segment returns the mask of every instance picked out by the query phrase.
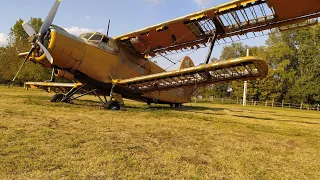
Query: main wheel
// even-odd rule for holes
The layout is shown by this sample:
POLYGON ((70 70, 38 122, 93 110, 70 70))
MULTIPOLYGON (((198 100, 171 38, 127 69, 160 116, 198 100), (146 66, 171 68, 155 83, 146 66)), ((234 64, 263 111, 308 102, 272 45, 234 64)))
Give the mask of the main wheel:
POLYGON ((106 105, 106 109, 111 110, 120 110, 120 104, 116 101, 109 101, 106 105))
POLYGON ((50 101, 53 102, 62 102, 60 101, 64 98, 64 94, 58 94, 60 93, 56 94, 52 97, 50 101))

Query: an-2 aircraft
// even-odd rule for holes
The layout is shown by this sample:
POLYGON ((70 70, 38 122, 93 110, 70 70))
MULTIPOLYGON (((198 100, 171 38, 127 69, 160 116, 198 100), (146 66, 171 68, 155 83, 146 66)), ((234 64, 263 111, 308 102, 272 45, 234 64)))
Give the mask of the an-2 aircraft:
POLYGON ((224 81, 256 79, 265 77, 269 71, 266 61, 252 56, 211 63, 209 61, 214 45, 222 41, 231 40, 244 37, 248 37, 248 33, 254 33, 272 29, 285 30, 317 24, 320 13, 320 3, 316 0, 236 0, 175 19, 113 38, 97 32, 82 34, 78 37, 72 35, 60 27, 52 24, 61 0, 57 0, 48 15, 38 33, 27 23, 23 23, 23 28, 30 37, 31 48, 29 52, 18 54, 25 59, 18 72, 17 75, 26 61, 32 61, 40 64, 47 68, 53 68, 51 82, 27 82, 25 86, 50 87, 62 90, 72 89, 64 94, 56 94, 52 97, 51 102, 69 102, 87 94, 96 94, 106 109, 120 109, 120 105, 123 104, 122 97, 148 103, 161 103, 177 106, 190 101, 190 96, 197 87, 224 81), (208 54, 202 65, 195 66, 189 57, 184 58, 179 69, 174 71, 166 71, 148 59, 149 57, 160 56, 199 48, 209 46, 208 54), (74 83, 54 83, 54 76, 74 81, 74 83), (110 95, 110 101, 105 97, 110 95))

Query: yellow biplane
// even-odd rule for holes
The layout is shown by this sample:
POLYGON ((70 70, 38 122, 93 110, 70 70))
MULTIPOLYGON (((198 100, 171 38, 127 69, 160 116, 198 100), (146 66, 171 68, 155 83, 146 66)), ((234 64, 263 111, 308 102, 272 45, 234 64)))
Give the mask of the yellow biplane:
POLYGON ((118 110, 123 103, 122 97, 144 102, 148 104, 155 103, 167 104, 178 107, 185 103, 190 101, 190 96, 197 87, 218 82, 264 78, 268 72, 268 67, 266 62, 260 58, 251 56, 212 63, 208 63, 214 46, 225 40, 245 37, 249 34, 273 29, 285 30, 312 25, 318 23, 320 4, 317 0, 236 0, 146 28, 126 34, 112 38, 106 35, 96 32, 82 34, 78 37, 70 34, 62 28, 52 24, 61 0, 57 0, 48 15, 38 33, 27 23, 23 23, 23 28, 30 37, 31 48, 29 52, 18 54, 25 59, 14 79, 15 79, 26 61, 32 61, 40 64, 47 68, 54 68, 50 82, 26 82, 25 86, 40 87, 48 87, 61 90, 66 93, 60 93, 53 95, 51 102, 69 102, 87 94, 93 94, 97 95, 105 108, 118 110), (208 54, 202 65, 196 67, 187 55, 182 61, 179 69, 174 71, 166 71, 148 59, 151 58, 201 48, 208 46, 208 54), (54 77, 62 78, 73 81, 75 83, 54 83, 54 77), (105 97, 110 95, 110 101, 105 97))

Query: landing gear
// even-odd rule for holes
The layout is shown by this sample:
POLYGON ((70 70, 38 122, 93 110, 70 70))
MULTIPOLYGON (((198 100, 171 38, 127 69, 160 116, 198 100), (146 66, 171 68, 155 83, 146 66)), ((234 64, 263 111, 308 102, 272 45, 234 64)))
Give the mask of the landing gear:
POLYGON ((55 69, 53 67, 51 75, 51 79, 50 80, 46 80, 43 82, 55 82, 55 77, 54 73, 55 69))
POLYGON ((174 108, 180 108, 185 107, 180 103, 170 103, 170 108, 176 107, 174 108))
POLYGON ((120 110, 120 103, 117 101, 112 100, 104 104, 104 108, 110 110, 120 110))
POLYGON ((114 93, 113 90, 114 86, 112 86, 110 94, 110 101, 107 101, 107 99, 105 95, 104 96, 104 100, 102 99, 96 91, 97 91, 97 89, 93 89, 89 91, 84 90, 84 93, 82 89, 81 91, 83 92, 79 93, 78 92, 87 84, 83 84, 85 85, 77 86, 73 87, 68 93, 64 94, 58 93, 53 96, 50 101, 53 102, 58 102, 73 103, 72 101, 88 94, 95 94, 99 99, 102 105, 101 107, 102 107, 109 110, 116 110, 125 109, 123 100, 121 95, 119 94, 114 93), (74 96, 77 92, 78 94, 78 96, 74 97, 74 96))
POLYGON ((50 102, 62 102, 60 101, 64 98, 64 94, 58 94, 60 93, 56 94, 51 98, 50 102))
POLYGON ((65 95, 60 93, 55 94, 51 99, 50 102, 56 103, 60 102, 64 102, 73 104, 72 100, 71 99, 67 99, 63 101, 62 101, 65 97, 65 95))

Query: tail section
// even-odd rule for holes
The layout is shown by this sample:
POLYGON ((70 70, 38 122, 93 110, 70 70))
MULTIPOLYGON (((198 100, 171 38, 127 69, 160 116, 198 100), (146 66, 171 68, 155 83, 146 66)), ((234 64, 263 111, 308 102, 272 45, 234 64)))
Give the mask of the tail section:
MULTIPOLYGON (((190 94, 191 95, 193 93, 196 88, 195 86, 190 86, 192 87, 185 87, 183 88, 184 96, 184 101, 186 102, 190 102, 191 100, 190 94)), ((193 67, 195 66, 193 61, 192 61, 190 57, 186 56, 185 56, 182 61, 179 69, 181 70, 182 69, 186 68, 193 67)))
POLYGON ((193 62, 190 57, 186 56, 185 56, 182 61, 179 69, 189 68, 190 67, 194 67, 195 66, 193 62))

